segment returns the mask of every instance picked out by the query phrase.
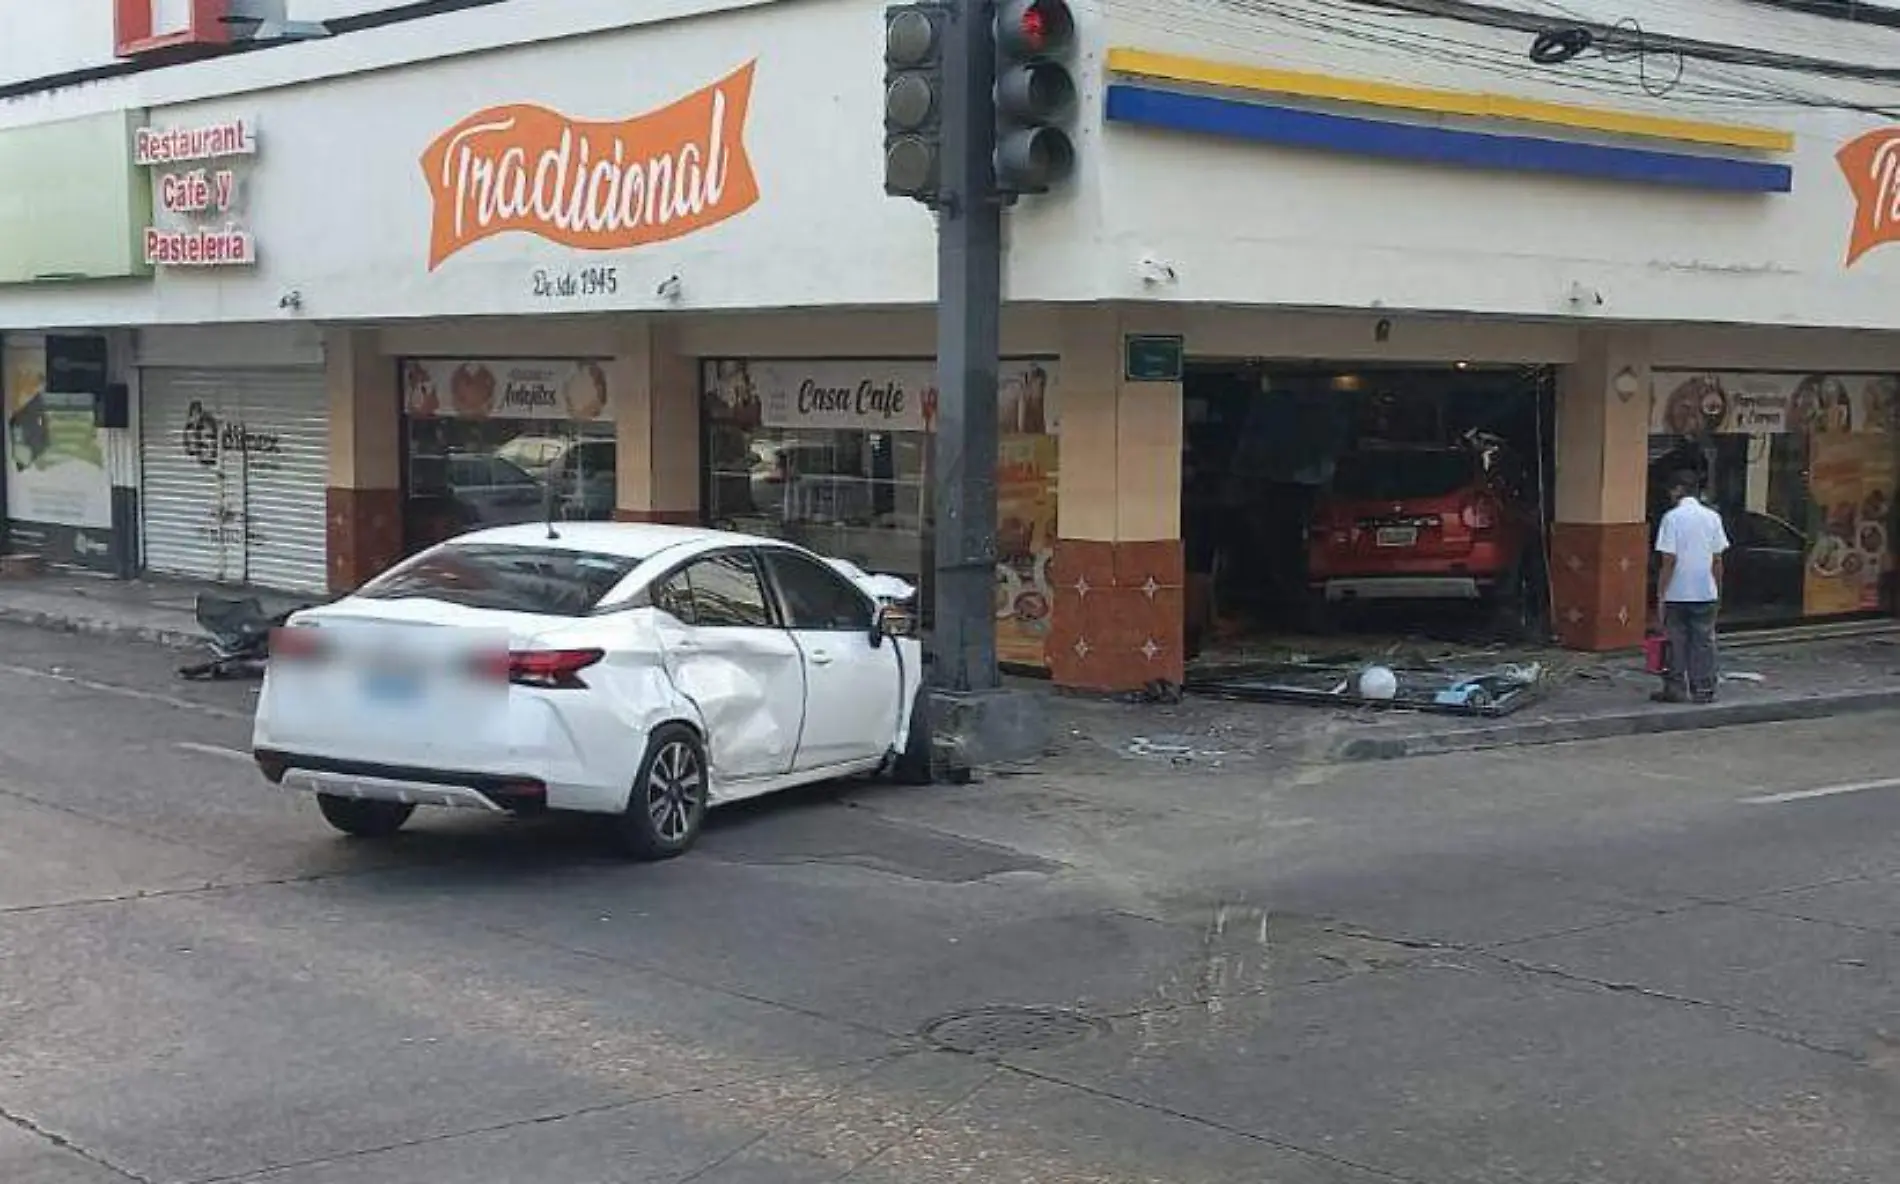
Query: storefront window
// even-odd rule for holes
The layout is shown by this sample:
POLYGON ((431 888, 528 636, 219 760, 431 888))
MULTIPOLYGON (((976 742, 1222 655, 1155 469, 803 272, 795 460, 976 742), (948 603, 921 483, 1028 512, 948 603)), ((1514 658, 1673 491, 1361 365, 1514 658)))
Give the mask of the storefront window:
POLYGON ((1891 614, 1895 610, 1894 493, 1900 474, 1900 438, 1895 431, 1900 382, 1893 376, 1657 372, 1653 386, 1648 512, 1652 533, 1666 507, 1670 474, 1689 470, 1702 476, 1707 499, 1723 516, 1732 547, 1725 561, 1725 619, 1733 623, 1768 624, 1869 613, 1891 614))
MULTIPOLYGON (((721 360, 703 366, 708 462, 707 514, 713 525, 790 540, 826 556, 846 559, 872 572, 896 575, 920 586, 924 623, 931 621, 932 446, 937 399, 932 361, 721 360)), ((1049 569, 1054 556, 1057 470, 1055 368, 1051 362, 1005 363, 998 398, 1001 434, 998 479, 1000 561, 997 570, 998 657, 1008 665, 1046 669, 1044 645, 1054 598, 1049 569)))
POLYGON ((405 424, 405 532, 413 551, 473 529, 553 518, 565 521, 608 520, 616 503, 616 457, 612 402, 604 368, 587 361, 463 361, 407 360, 402 365, 405 424))

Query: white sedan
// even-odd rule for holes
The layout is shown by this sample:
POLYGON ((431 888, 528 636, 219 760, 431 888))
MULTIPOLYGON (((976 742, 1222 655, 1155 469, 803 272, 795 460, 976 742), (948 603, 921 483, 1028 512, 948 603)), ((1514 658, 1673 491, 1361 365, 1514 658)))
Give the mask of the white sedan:
POLYGON ((328 822, 352 836, 384 836, 402 827, 418 804, 517 813, 557 810, 603 815, 628 852, 648 860, 673 857, 694 844, 707 808, 813 782, 880 771, 914 783, 929 780, 930 740, 921 698, 923 655, 903 609, 889 601, 892 577, 871 577, 782 542, 706 530, 650 525, 592 523, 512 526, 465 535, 414 557, 341 600, 296 614, 275 636, 254 725, 254 758, 271 783, 314 794, 328 822))

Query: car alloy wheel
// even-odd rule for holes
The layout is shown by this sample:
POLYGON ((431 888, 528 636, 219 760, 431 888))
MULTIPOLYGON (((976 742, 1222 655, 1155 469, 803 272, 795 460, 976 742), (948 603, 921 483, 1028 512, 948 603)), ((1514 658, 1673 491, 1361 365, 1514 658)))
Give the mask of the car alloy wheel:
POLYGON ((685 739, 670 740, 657 754, 646 780, 647 807, 653 820, 656 834, 666 843, 682 843, 689 838, 694 828, 704 789, 704 776, 697 753, 685 739))
POLYGON ((618 821, 618 841, 624 851, 641 860, 665 860, 683 853, 696 842, 710 799, 710 777, 704 747, 696 733, 683 725, 671 724, 655 730, 624 813, 618 821))

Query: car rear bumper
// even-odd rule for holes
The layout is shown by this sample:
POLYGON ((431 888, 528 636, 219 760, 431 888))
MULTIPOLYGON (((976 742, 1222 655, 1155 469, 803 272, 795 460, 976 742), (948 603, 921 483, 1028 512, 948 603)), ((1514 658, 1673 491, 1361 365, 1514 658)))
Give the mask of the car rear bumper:
POLYGON ((1477 600, 1488 594, 1495 581, 1467 575, 1442 576, 1394 575, 1331 578, 1314 585, 1329 602, 1356 600, 1477 600))
POLYGON ((546 808, 548 787, 537 779, 389 766, 258 749, 254 758, 267 780, 288 791, 317 793, 340 797, 483 811, 493 813, 524 813, 546 808))

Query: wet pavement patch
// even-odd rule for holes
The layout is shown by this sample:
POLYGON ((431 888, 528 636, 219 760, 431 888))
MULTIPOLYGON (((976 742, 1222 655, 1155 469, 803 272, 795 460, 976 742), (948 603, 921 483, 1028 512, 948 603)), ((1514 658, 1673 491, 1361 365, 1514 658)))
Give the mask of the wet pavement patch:
POLYGON ((1048 1050, 1078 1043, 1110 1031, 1107 1023, 1068 1009, 994 1006, 955 1012, 928 1022, 920 1031, 924 1039, 941 1050, 982 1057, 1014 1052, 1048 1050))

